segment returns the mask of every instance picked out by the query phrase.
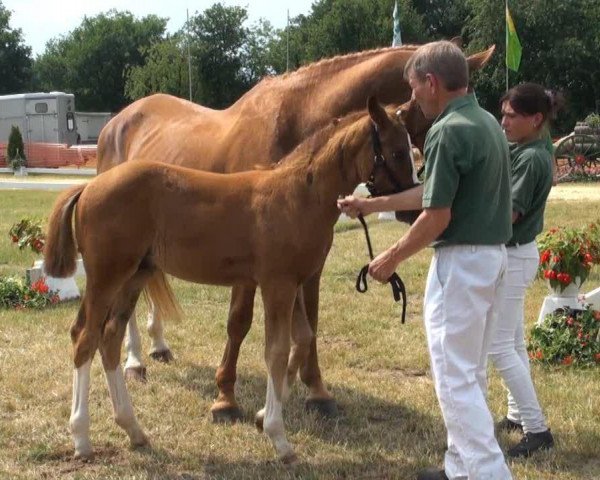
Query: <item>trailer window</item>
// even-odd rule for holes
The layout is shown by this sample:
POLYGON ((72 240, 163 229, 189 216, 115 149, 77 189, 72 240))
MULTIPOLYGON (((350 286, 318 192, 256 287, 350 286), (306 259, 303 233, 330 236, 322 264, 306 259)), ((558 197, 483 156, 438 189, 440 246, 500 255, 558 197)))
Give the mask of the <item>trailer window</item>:
POLYGON ((67 118, 67 130, 69 131, 73 131, 75 128, 74 116, 73 112, 67 112, 66 116, 67 118))
POLYGON ((35 104, 35 112, 39 114, 43 114, 48 112, 48 104, 44 102, 40 102, 35 104))

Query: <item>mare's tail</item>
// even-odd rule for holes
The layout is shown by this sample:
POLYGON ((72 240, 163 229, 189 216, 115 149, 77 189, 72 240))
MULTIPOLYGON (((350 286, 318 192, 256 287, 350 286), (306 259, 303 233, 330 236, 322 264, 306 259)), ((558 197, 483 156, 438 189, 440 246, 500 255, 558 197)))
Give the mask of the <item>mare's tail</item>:
POLYGON ((46 273, 52 277, 63 278, 68 277, 74 274, 76 269, 76 265, 77 249, 73 232, 72 221, 73 211, 78 200, 86 185, 84 184, 72 188, 61 194, 56 201, 49 219, 48 231, 44 251, 44 268, 46 273))
POLYGON ((177 321, 181 320, 183 314, 180 306, 167 280, 165 273, 160 270, 156 270, 150 278, 144 290, 144 294, 147 300, 151 302, 159 315, 161 319, 165 320, 169 319, 177 321))

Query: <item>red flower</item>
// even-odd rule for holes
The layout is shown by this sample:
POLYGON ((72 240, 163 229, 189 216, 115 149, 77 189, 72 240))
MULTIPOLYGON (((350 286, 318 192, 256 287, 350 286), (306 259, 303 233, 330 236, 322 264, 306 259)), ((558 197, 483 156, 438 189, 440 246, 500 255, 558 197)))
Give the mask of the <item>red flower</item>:
POLYGON ((60 297, 57 295, 53 295, 50 300, 52 304, 56 304, 60 301, 60 297))
POLYGON ((569 356, 564 357, 561 362, 564 365, 571 365, 573 362, 573 358, 571 355, 567 355, 569 356))
POLYGON ((17 243, 19 239, 18 236, 14 235, 13 236, 12 234, 11 239, 13 243, 17 243))
POLYGON ((36 291, 42 294, 44 294, 48 293, 49 289, 48 285, 46 283, 44 278, 42 277, 31 285, 31 288, 36 291))
POLYGON ((556 279, 561 283, 566 285, 570 283, 571 283, 571 277, 569 274, 565 273, 560 273, 556 275, 556 279))
POLYGON ((543 263, 541 264, 548 262, 551 256, 551 254, 550 250, 545 250, 540 257, 540 263, 543 263))
POLYGON ((594 356, 596 362, 600 362, 600 353, 596 353, 594 356))
POLYGON ((573 326, 574 322, 574 321, 573 317, 568 317, 567 321, 566 322, 568 326, 573 326))
POLYGON ((542 360, 543 358, 543 352, 540 350, 539 350, 535 352, 535 358, 539 360, 542 360))
POLYGON ((555 255, 553 258, 553 262, 555 263, 559 263, 561 261, 561 257, 559 255, 555 255))

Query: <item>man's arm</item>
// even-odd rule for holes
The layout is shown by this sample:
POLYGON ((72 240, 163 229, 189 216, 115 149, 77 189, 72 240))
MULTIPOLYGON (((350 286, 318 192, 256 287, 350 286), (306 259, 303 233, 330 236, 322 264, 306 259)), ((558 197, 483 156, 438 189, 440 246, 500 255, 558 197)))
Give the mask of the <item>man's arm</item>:
POLYGON ((420 210, 422 206, 423 185, 420 185, 399 193, 389 195, 370 198, 366 198, 356 197, 351 195, 337 201, 337 203, 340 210, 352 218, 356 218, 358 214, 367 215, 378 212, 393 211, 420 210))
POLYGON ((451 218, 451 210, 449 206, 444 208, 428 208, 424 210, 404 236, 393 245, 374 259, 369 265, 369 273, 375 280, 385 283, 396 269, 399 263, 403 261, 429 245, 433 241, 438 238, 447 227, 451 218))

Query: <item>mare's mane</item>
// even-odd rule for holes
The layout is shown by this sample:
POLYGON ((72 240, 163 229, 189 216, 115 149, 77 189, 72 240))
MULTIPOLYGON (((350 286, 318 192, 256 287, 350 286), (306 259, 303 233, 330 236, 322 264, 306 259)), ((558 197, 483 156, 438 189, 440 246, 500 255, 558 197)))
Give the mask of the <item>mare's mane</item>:
POLYGON ((294 71, 275 76, 264 77, 256 86, 264 86, 270 83, 297 79, 304 76, 312 76, 318 73, 320 75, 330 75, 338 72, 343 68, 347 68, 349 64, 353 65, 381 54, 391 52, 395 50, 412 51, 416 50, 421 45, 403 45, 399 47, 386 47, 375 49, 349 53, 344 55, 338 55, 334 57, 322 59, 303 66, 294 71))

